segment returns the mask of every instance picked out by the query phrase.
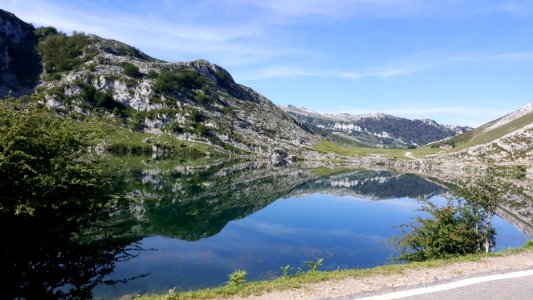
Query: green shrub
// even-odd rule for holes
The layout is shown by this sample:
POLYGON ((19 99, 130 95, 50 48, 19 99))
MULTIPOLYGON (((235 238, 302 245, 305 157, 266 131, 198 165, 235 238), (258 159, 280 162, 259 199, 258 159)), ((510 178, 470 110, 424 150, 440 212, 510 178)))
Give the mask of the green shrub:
POLYGON ((177 72, 164 71, 160 73, 154 85, 155 91, 163 93, 174 93, 184 88, 187 89, 199 89, 205 84, 206 80, 204 77, 197 72, 188 70, 177 72))
POLYGON ((196 123, 204 122, 206 120, 206 116, 200 111, 196 110, 193 110, 191 113, 191 120, 196 123))
POLYGON ((95 141, 95 135, 74 122, 58 117, 48 110, 30 106, 13 105, 5 102, 0 102, 0 179, 0 186, 2 193, 0 204, 0 211, 5 211, 31 214, 34 208, 59 205, 67 201, 84 203, 85 192, 94 191, 96 186, 92 176, 97 174, 95 168, 90 164, 78 159, 83 151, 95 141))
POLYGON ((141 76, 141 74, 138 67, 130 63, 126 62, 122 62, 121 65, 121 66, 123 69, 125 75, 133 78, 137 78, 141 76))
POLYGON ((42 57, 44 69, 46 73, 51 74, 58 72, 69 71, 89 60, 95 55, 94 51, 89 50, 90 40, 84 33, 75 33, 69 37, 61 33, 57 34, 50 34, 43 39, 38 46, 38 51, 42 57), (86 52, 84 56, 84 51, 86 52))
POLYGON ((449 200, 447 204, 443 206, 439 206, 432 202, 425 200, 420 210, 429 214, 431 218, 416 217, 416 222, 413 224, 402 225, 405 234, 397 240, 397 246, 402 249, 399 259, 411 262, 416 261, 423 261, 431 259, 436 259, 447 258, 452 256, 476 253, 482 251, 486 240, 489 239, 493 244, 495 234, 494 229, 487 220, 488 217, 481 207, 475 203, 462 200, 453 201, 449 200))
POLYGON ((183 129, 178 123, 174 121, 175 122, 170 122, 166 127, 167 131, 174 133, 180 134, 178 133, 183 133, 183 129))
POLYGON ((217 70, 215 73, 216 78, 219 85, 225 88, 229 88, 234 81, 229 73, 223 70, 217 70))
POLYGON ((228 274, 229 279, 227 283, 228 285, 233 286, 239 286, 243 285, 246 281, 245 277, 247 274, 248 273, 244 270, 238 269, 233 272, 234 273, 228 274))
POLYGON ((94 106, 105 108, 109 110, 114 110, 115 108, 120 109, 126 108, 120 103, 114 100, 113 96, 107 92, 98 91, 94 86, 90 85, 86 85, 82 87, 81 98, 85 101, 94 106))
POLYGON ((310 272, 316 272, 319 266, 322 265, 323 261, 323 258, 318 258, 316 262, 311 261, 307 261, 303 262, 308 266, 310 272))
POLYGON ((280 267, 280 268, 282 272, 282 277, 288 277, 289 275, 290 265, 288 265, 284 266, 280 267))
POLYGON ((207 105, 211 103, 211 98, 206 95, 202 93, 201 93, 194 95, 194 98, 198 103, 203 105, 207 105))
POLYGON ((159 75, 158 74, 156 71, 152 70, 151 70, 147 73, 146 77, 149 79, 157 79, 159 75))

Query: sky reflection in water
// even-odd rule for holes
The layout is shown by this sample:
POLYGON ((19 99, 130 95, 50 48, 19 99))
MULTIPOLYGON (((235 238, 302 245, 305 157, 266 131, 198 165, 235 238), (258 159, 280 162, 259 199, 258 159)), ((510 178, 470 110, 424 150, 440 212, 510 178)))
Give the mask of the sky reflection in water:
MULTIPOLYGON (((303 261, 324 258, 324 263, 319 270, 327 270, 370 267, 385 264, 398 254, 397 250, 386 245, 391 236, 401 234, 398 225, 413 221, 419 205, 416 200, 409 198, 399 198, 387 200, 368 200, 350 196, 338 196, 327 194, 314 193, 307 195, 278 200, 261 210, 242 219, 231 221, 219 234, 193 242, 157 236, 147 237, 141 241, 145 249, 154 249, 142 253, 138 258, 118 265, 113 276, 124 277, 128 274, 151 273, 147 277, 136 280, 130 284, 97 288, 96 295, 134 293, 159 292, 173 288, 186 289, 214 286, 222 284, 227 280, 227 274, 238 268, 247 270, 249 280, 265 279, 280 276, 280 266, 291 265, 291 274, 299 269, 308 270, 303 261)), ((503 219, 496 217, 494 222, 497 233, 497 250, 523 245, 528 238, 503 219)), ((433 196, 431 200, 444 203, 445 199, 439 196, 433 196)))

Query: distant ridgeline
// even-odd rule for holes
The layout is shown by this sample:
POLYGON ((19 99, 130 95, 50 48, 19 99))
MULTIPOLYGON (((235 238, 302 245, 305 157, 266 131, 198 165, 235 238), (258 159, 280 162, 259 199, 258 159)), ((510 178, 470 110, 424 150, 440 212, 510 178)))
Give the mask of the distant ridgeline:
POLYGON ((411 120, 390 115, 384 114, 365 114, 361 115, 339 114, 319 114, 306 109, 289 105, 280 107, 300 121, 315 129, 316 132, 323 135, 337 137, 338 142, 352 144, 356 146, 371 147, 396 148, 405 148, 411 146, 423 145, 455 136, 471 130, 471 128, 466 126, 444 125, 439 124, 434 121, 429 119, 419 120, 411 120))

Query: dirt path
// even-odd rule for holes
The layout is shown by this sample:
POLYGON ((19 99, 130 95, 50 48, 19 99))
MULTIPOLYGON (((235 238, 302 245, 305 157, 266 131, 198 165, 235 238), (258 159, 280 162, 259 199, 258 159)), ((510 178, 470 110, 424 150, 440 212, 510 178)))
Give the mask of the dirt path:
POLYGON ((412 152, 407 152, 404 154, 407 158, 416 159, 418 159, 412 155, 412 152))
POLYGON ((388 292, 400 289, 411 288, 431 284, 470 277, 478 275, 500 273, 507 271, 533 269, 533 251, 498 257, 490 257, 474 262, 462 262, 434 268, 406 269, 402 274, 388 275, 377 275, 364 278, 351 278, 335 281, 330 281, 306 285, 299 289, 283 291, 276 291, 261 295, 257 295, 245 298, 239 297, 231 298, 235 299, 324 299, 348 296, 363 297, 378 292, 388 292))

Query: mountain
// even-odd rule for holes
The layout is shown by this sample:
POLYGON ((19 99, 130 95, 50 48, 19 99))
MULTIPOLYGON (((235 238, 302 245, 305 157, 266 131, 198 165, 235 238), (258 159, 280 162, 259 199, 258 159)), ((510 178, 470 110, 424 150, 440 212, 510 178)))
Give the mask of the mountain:
POLYGON ((6 96, 10 90, 17 96, 33 93, 27 100, 44 104, 64 115, 70 115, 79 119, 94 117, 107 120, 122 127, 135 131, 170 134, 180 140, 193 140, 202 142, 232 153, 251 152, 266 156, 285 156, 287 152, 294 153, 313 145, 319 139, 311 131, 264 97, 248 87, 235 83, 231 75, 221 67, 203 60, 173 63, 157 60, 126 44, 92 35, 75 32, 69 36, 50 27, 36 29, 7 12, 0 10, 0 64, 0 96, 6 96))
POLYGON ((499 162, 506 161, 523 162, 528 165, 533 159, 533 102, 518 110, 474 129, 466 133, 437 144, 435 146, 442 147, 446 144, 453 148, 448 151, 453 153, 447 155, 460 157, 465 156, 483 158, 483 159, 490 158, 499 162))
POLYGON ((37 83, 41 69, 39 63, 40 59, 36 49, 38 39, 34 32, 34 28, 29 24, 23 22, 14 15, 10 13, 0 10, 0 99, 12 92, 14 96, 19 96, 31 93, 37 83))
POLYGON ((280 107, 294 117, 311 128, 315 127, 315 131, 323 135, 338 136, 351 140, 356 146, 390 148, 404 148, 410 145, 422 145, 452 137, 468 131, 472 128, 464 126, 442 125, 437 123, 433 120, 428 119, 420 120, 411 120, 381 113, 356 115, 346 114, 319 114, 306 109, 289 105, 280 107))

